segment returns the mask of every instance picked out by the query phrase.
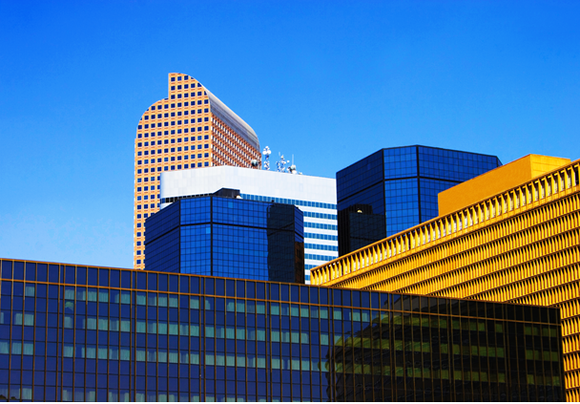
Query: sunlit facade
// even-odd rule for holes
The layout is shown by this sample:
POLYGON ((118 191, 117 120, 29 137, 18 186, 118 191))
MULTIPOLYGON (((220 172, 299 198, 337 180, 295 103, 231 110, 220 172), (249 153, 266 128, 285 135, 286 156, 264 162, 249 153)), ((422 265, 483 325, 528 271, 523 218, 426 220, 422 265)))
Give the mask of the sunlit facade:
POLYGON ((253 129, 198 81, 190 76, 178 73, 170 73, 168 80, 168 97, 152 104, 142 116, 138 124, 135 141, 134 192, 134 269, 144 269, 144 224, 146 219, 159 210, 159 188, 161 172, 222 165, 252 167, 252 160, 256 160, 258 168, 261 160, 259 141, 253 129))
POLYGON ((557 401, 563 399, 560 323, 558 310, 544 307, 470 301, 247 280, 13 260, 0 260, 0 399, 32 401, 428 401, 557 401))
POLYGON ((312 284, 398 293, 414 293, 427 295, 540 305, 560 308, 562 318, 562 328, 567 399, 572 402, 580 400, 580 196, 579 161, 531 155, 506 165, 442 193, 439 197, 441 216, 361 249, 312 270, 312 284))

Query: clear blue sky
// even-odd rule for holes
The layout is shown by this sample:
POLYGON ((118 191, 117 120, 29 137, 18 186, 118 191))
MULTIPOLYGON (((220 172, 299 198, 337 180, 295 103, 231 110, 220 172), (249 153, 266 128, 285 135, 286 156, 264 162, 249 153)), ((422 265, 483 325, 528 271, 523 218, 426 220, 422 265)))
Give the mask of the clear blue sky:
POLYGON ((126 267, 132 266, 133 161, 135 129, 142 112, 152 103, 167 96, 167 73, 182 72, 199 80, 255 129, 262 145, 291 157, 303 174, 334 177, 336 171, 381 148, 417 144, 494 154, 505 163, 531 153, 580 159, 580 2, 576 1, 173 1, 52 1, 0 0, 0 173, 2 196, 0 203, 0 257, 126 267))

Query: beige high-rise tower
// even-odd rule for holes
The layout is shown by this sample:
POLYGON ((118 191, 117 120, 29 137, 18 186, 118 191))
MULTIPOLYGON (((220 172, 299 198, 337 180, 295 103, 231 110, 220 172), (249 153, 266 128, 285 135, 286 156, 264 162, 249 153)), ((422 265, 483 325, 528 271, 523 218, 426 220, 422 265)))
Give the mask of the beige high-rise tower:
POLYGON ((144 223, 147 218, 159 210, 159 178, 162 171, 169 171, 221 165, 252 167, 252 160, 258 161, 258 168, 261 161, 259 141, 253 129, 200 83, 192 77, 181 73, 170 73, 168 78, 169 88, 168 98, 157 101, 146 110, 139 122, 135 141, 134 192, 134 268, 144 269, 144 223))

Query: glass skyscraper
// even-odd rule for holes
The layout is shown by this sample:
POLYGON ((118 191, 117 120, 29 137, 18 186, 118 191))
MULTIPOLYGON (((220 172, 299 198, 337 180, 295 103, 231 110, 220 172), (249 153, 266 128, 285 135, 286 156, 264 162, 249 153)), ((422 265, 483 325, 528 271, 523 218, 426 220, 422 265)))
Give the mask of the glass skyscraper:
POLYGON ((304 283, 304 250, 303 213, 293 205, 237 199, 240 191, 223 189, 210 196, 177 200, 150 217, 146 222, 146 270, 163 271, 236 278, 304 283))
POLYGON ((559 311, 553 308, 471 301, 248 280, 12 260, 0 260, 0 398, 41 401, 322 401, 525 401, 557 401, 563 399, 563 369, 559 311))
POLYGON ((500 166, 501 162, 494 156, 422 146, 407 146, 383 149, 337 172, 337 200, 339 235, 339 255, 346 254, 438 216, 438 193, 460 183, 500 166))

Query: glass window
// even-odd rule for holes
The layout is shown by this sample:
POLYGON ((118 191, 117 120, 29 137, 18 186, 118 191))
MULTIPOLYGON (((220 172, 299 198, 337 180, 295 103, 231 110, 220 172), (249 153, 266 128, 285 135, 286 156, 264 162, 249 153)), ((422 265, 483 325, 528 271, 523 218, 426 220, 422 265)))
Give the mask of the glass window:
POLYGON ((150 290, 157 290, 157 274, 155 273, 150 273, 148 274, 147 275, 147 288, 150 290))
POLYGON ((36 265, 33 263, 26 263, 26 270, 25 279, 30 281, 34 281, 36 276, 36 265))
POLYGON ((204 279, 205 287, 205 294, 208 295, 214 295, 214 278, 206 278, 204 279))
POLYGON ((89 268, 88 271, 88 284, 90 285, 97 286, 98 284, 98 272, 96 268, 89 268))
POLYGON ((14 261, 13 268, 14 273, 13 274, 13 279, 23 280, 24 278, 24 263, 22 262, 14 261))
POLYGON ((4 260, 3 262, 2 260, 2 278, 7 279, 13 279, 12 276, 12 261, 8 261, 4 260))

